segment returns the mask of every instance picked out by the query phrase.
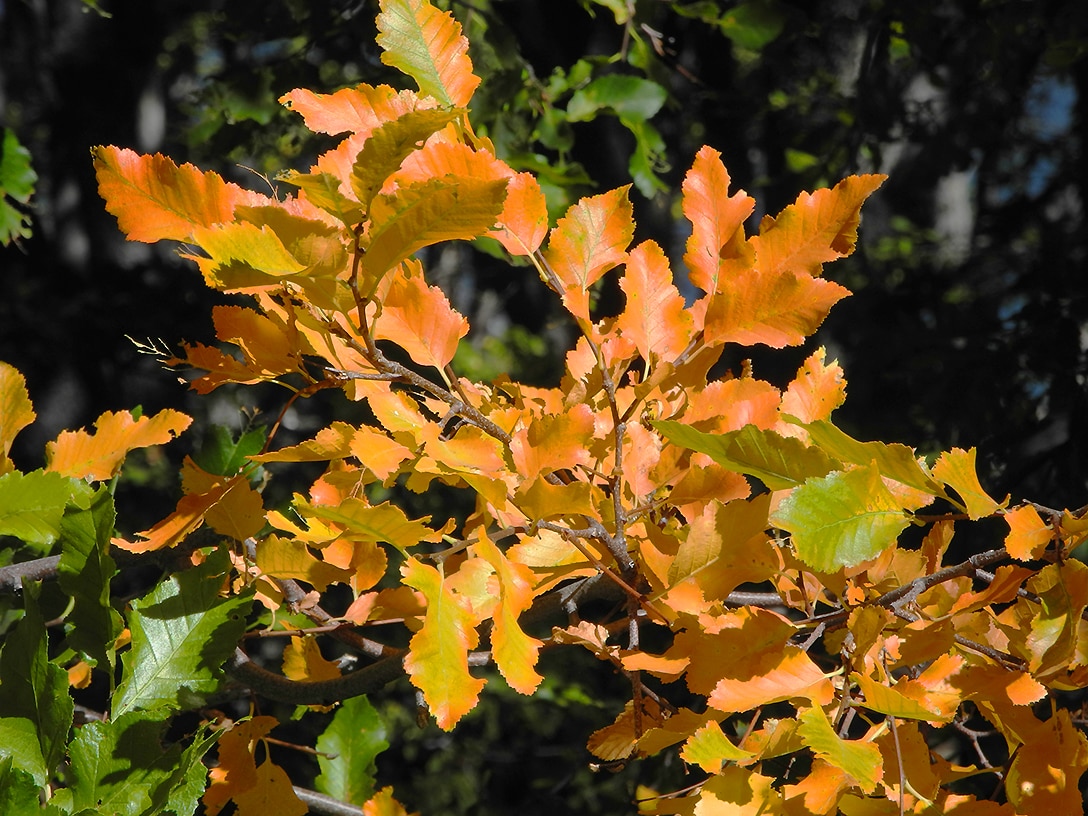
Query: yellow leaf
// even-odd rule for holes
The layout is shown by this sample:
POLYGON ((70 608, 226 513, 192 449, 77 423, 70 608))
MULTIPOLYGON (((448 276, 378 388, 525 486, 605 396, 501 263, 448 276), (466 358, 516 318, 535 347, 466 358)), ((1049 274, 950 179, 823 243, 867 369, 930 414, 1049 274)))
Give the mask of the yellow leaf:
POLYGON ((964 503, 968 515, 973 521, 991 515, 999 509, 1000 505, 985 492, 981 486, 976 472, 976 448, 971 448, 968 452, 954 447, 951 451, 942 453, 932 470, 933 476, 957 492, 964 503))
POLYGON ((686 762, 697 765, 708 773, 717 773, 725 762, 740 762, 755 757, 752 753, 741 749, 734 745, 723 732, 718 722, 712 720, 690 736, 681 752, 681 757, 686 762))
POLYGON ((870 742, 843 739, 835 732, 822 709, 818 706, 802 710, 799 714, 800 723, 798 731, 804 742, 817 756, 852 777, 866 793, 872 793, 883 776, 883 761, 878 747, 870 742))
POLYGON ((278 719, 270 716, 258 716, 240 723, 235 723, 221 735, 218 741, 218 765, 210 771, 209 784, 202 798, 208 816, 216 816, 225 805, 239 794, 257 785, 257 772, 253 754, 256 741, 262 738, 278 724, 278 719))
POLYGON ((347 423, 335 420, 330 426, 320 430, 313 439, 292 446, 281 448, 272 452, 250 456, 250 460, 263 463, 272 462, 292 462, 325 461, 340 458, 345 458, 352 455, 351 442, 358 429, 347 423))
POLYGON ((780 793, 772 787, 774 779, 757 773, 751 770, 734 765, 728 767, 705 783, 700 791, 698 804, 694 807, 696 816, 776 816, 782 813, 782 798, 780 793))
POLYGON ((291 637, 283 653, 282 669, 284 676, 295 681, 318 681, 336 679, 342 675, 336 664, 325 659, 321 652, 316 639, 311 634, 298 637, 291 637))
POLYGON ((1018 814, 1025 816, 1049 816, 1082 812, 1083 802, 1078 783, 1088 766, 1088 738, 1073 724, 1069 710, 1060 709, 1048 721, 1037 723, 1025 737, 1023 745, 1012 759, 1005 784, 1006 795, 1018 814))
POLYGON ((509 685, 522 694, 532 694, 544 678, 535 671, 542 641, 527 635, 517 622, 518 616, 533 604, 533 581, 531 571, 524 565, 510 561, 481 530, 480 540, 473 547, 475 553, 493 566, 499 585, 499 613, 493 616, 494 628, 492 635, 493 655, 499 669, 509 685))
POLYGON ((266 759, 256 770, 255 785, 233 797, 237 807, 236 816, 268 816, 273 813, 277 816, 304 816, 310 811, 295 793, 290 779, 284 770, 266 759))
POLYGON ((780 410, 782 414, 792 416, 805 423, 828 419, 836 408, 842 405, 846 397, 846 384, 842 369, 836 361, 825 365, 825 349, 821 346, 805 362, 782 396, 780 410))
POLYGON ((256 563, 261 572, 270 577, 305 581, 319 591, 324 591, 330 583, 348 582, 353 572, 316 559, 304 542, 272 535, 258 543, 256 563))
POLYGON ((1023 561, 1036 559, 1041 556, 1052 539, 1053 534, 1048 525, 1043 521, 1035 507, 1031 505, 1023 505, 1007 512, 1004 517, 1011 530, 1005 540, 1005 546, 1012 557, 1023 561))
POLYGON ((0 361, 0 475, 10 472, 15 468, 8 458, 14 438, 21 430, 34 421, 36 417, 27 391, 24 377, 15 367, 0 361))
POLYGON ((412 683, 420 690, 439 727, 448 731, 467 713, 474 708, 485 682, 472 676, 468 669, 468 651, 477 645, 476 619, 444 582, 438 570, 414 558, 408 558, 401 568, 404 584, 420 591, 428 601, 423 626, 412 638, 404 665, 412 683))
POLYGON ((96 421, 94 435, 84 431, 64 431, 55 440, 47 445, 48 469, 66 476, 106 481, 116 475, 125 457, 131 450, 166 443, 186 429, 192 421, 186 414, 170 409, 165 409, 154 416, 134 419, 128 411, 103 413, 96 421))

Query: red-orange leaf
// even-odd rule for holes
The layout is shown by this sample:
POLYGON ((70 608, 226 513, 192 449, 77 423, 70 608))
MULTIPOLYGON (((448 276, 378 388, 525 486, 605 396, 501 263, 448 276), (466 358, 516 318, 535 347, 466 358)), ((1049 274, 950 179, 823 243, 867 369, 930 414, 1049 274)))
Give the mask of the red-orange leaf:
POLYGON ((428 286, 423 278, 422 269, 418 261, 410 260, 402 267, 403 273, 391 276, 389 286, 382 300, 382 310, 373 328, 375 339, 391 340, 405 350, 417 363, 442 369, 452 360, 460 340, 467 334, 469 327, 467 320, 451 306, 445 295, 439 288, 428 286))
POLYGON ((688 240, 684 257, 693 284, 709 294, 717 291, 720 268, 723 260, 735 258, 747 252, 743 227, 744 222, 753 212, 756 202, 743 191, 728 196, 730 177, 720 158, 719 152, 705 145, 700 150, 682 185, 683 197, 682 207, 684 214, 692 224, 692 233, 688 240))
POLYGON ((383 50, 382 62, 399 69, 416 81, 422 93, 433 97, 445 106, 463 107, 467 105, 480 81, 472 72, 472 63, 467 54, 468 42, 461 32, 461 26, 448 11, 441 11, 424 0, 382 0, 377 22, 379 33, 377 41, 383 50))
POLYGON ((214 172, 203 172, 188 163, 179 167, 171 160, 159 154, 152 156, 140 155, 131 150, 107 146, 92 149, 100 194, 106 200, 106 209, 117 218, 120 227, 130 240, 152 243, 162 240, 187 241, 196 227, 207 227, 232 220, 235 208, 239 204, 258 206, 271 203, 267 198, 227 182, 214 172))
POLYGON ((515 175, 508 184, 506 201, 498 223, 501 228, 489 234, 500 241, 509 253, 516 256, 530 255, 538 249, 548 233, 548 220, 547 203, 539 183, 532 174, 525 172, 515 175))
POLYGON ((673 283, 673 277, 667 258, 661 248, 651 240, 640 244, 631 251, 620 284, 627 298, 626 308, 617 320, 616 328, 634 343, 640 354, 647 363, 659 360, 671 361, 686 348, 691 338, 693 323, 691 314, 686 310, 684 300, 673 283))
POLYGON ((756 268, 765 275, 776 275, 787 271, 815 276, 821 273, 823 263, 852 254, 856 243, 861 205, 869 195, 881 185, 887 177, 882 175, 849 176, 833 188, 801 193, 796 202, 785 209, 775 218, 764 218, 759 234, 751 239, 756 252, 756 268))
POLYGON ((545 258, 558 279, 565 306, 577 317, 589 321, 588 288, 607 271, 625 260, 627 247, 632 239, 634 227, 632 206, 628 197, 629 187, 622 187, 600 195, 584 198, 570 208, 551 233, 545 254, 545 258))
POLYGON ((468 651, 478 644, 478 636, 474 628, 479 622, 444 582, 442 574, 436 569, 414 558, 408 558, 402 566, 403 583, 423 593, 427 600, 423 626, 412 638, 404 665, 412 683, 422 691, 425 700, 438 725, 448 732, 467 713, 474 708, 484 684, 483 680, 473 677, 468 670, 468 651))
POLYGON ((92 434, 82 430, 61 432, 56 441, 47 444, 48 470, 76 478, 87 478, 100 481, 110 479, 116 474, 129 451, 139 448, 165 444, 186 429, 193 419, 173 409, 166 409, 151 417, 133 418, 128 411, 103 413, 95 422, 96 433, 92 434))

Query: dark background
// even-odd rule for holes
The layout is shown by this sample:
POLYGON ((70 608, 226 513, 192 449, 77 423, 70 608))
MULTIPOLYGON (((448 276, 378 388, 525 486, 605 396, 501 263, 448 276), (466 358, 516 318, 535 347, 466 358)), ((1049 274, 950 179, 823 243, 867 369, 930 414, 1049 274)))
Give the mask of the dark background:
MULTIPOLYGON (((977 445, 983 484, 993 494, 1071 508, 1088 503, 1088 282, 1085 265, 1088 176, 1084 146, 1088 98, 1088 5, 1081 0, 712 2, 638 1, 626 26, 603 4, 562 0, 481 0, 448 4, 468 29, 481 86, 472 117, 516 167, 545 168, 550 200, 558 211, 581 195, 631 182, 627 157, 639 147, 630 129, 607 111, 587 122, 568 122, 569 76, 580 59, 591 76, 619 73, 647 78, 668 89, 668 102, 651 123, 663 142, 651 158, 660 184, 633 193, 640 236, 658 239, 679 265, 685 234, 676 195, 696 150, 705 142, 721 152, 734 181, 772 214, 806 191, 856 172, 886 172, 891 178, 865 206, 859 252, 825 271, 853 291, 804 349, 730 351, 730 364, 752 355, 756 374, 784 386, 813 347, 824 344, 846 369, 849 396, 836 421, 857 438, 907 442, 923 453, 977 445)), ((275 100, 295 86, 326 92, 362 81, 405 85, 409 80, 382 65, 374 42, 376 2, 320 1, 98 3, 108 16, 77 0, 0 0, 0 120, 30 149, 39 180, 32 208, 34 237, 0 250, 0 358, 24 372, 40 419, 20 437, 13 456, 27 471, 41 464, 43 444, 64 428, 87 425, 105 409, 179 407, 206 422, 243 423, 242 409, 271 397, 222 390, 201 401, 126 338, 211 342, 210 305, 219 300, 172 248, 126 243, 97 196, 88 148, 109 143, 169 155, 261 190, 282 168, 305 168, 330 142, 317 139, 275 100)), ((381 767, 410 805, 431 812, 485 812, 535 794, 540 813, 560 801, 604 813, 633 796, 633 775, 588 777, 581 748, 586 711, 610 719, 595 701, 624 689, 584 689, 576 665, 533 708, 498 694, 459 729, 454 754, 433 728, 414 735, 407 689, 386 713, 404 767, 381 767)), ((486 255, 458 248, 433 259, 435 275, 475 326, 466 366, 548 382, 568 341, 533 275, 486 255)), ((132 490, 142 490, 131 528, 162 518, 177 499, 166 468, 149 467, 132 490)), ((300 436, 328 421, 334 400, 289 423, 300 436)), ((617 293, 605 285, 600 309, 614 308, 617 293)))

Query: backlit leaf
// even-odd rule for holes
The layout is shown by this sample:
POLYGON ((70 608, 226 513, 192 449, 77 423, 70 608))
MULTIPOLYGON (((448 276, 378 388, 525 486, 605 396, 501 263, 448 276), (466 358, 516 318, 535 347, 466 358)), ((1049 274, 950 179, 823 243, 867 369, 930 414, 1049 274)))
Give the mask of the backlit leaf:
POLYGON ((448 732, 467 713, 474 708, 484 684, 484 680, 473 677, 468 671, 468 651, 478 644, 478 636, 474 627, 479 623, 444 582, 439 570, 410 557, 402 566, 403 583, 423 593, 428 601, 422 628, 412 637, 404 664, 412 683, 422 691, 425 700, 439 727, 448 732))
POLYGON ((801 193, 795 203, 787 207, 775 218, 764 219, 758 236, 751 238, 756 254, 756 268, 762 276, 778 275, 786 271, 816 276, 820 274, 824 263, 852 254, 856 243, 861 204, 887 177, 882 175, 864 175, 845 178, 832 189, 823 189, 810 193, 801 193))
POLYGON ((346 132, 354 133, 366 138, 383 123, 392 121, 411 111, 435 108, 436 102, 432 99, 422 99, 414 92, 405 90, 399 91, 387 85, 372 86, 360 84, 354 87, 341 89, 332 94, 322 94, 304 89, 295 89, 279 99, 281 103, 302 116, 307 127, 314 132, 336 135, 346 132))
POLYGON ((715 462, 734 471, 759 478, 769 489, 776 490, 795 486, 812 477, 825 475, 839 464, 817 448, 807 446, 796 438, 782 436, 773 431, 765 431, 751 425, 723 434, 708 434, 678 421, 662 420, 652 424, 667 439, 686 448, 709 455, 715 462))
POLYGON ((352 455, 351 442, 357 430, 354 426, 342 421, 334 421, 330 426, 320 430, 313 439, 268 453, 254 455, 249 457, 253 461, 264 463, 271 462, 299 462, 322 461, 345 458, 352 455))
POLYGON ((31 152, 20 143, 14 131, 6 127, 0 130, 0 246, 4 246, 18 239, 31 237, 31 217, 26 211, 39 177, 31 165, 31 152))
POLYGON ((688 739, 681 753, 681 757, 686 762, 697 765, 708 773, 717 773, 725 762, 730 761, 735 762, 753 758, 754 755, 747 751, 737 748, 726 736, 717 722, 712 720, 697 731, 688 739))
POLYGON ((493 653, 497 666, 509 685, 521 694, 532 694, 544 678, 535 670, 542 641, 527 635, 518 624, 518 616, 533 605, 533 578, 531 570, 524 565, 510 561, 486 535, 482 535, 474 548, 477 555, 487 561, 494 570, 499 586, 499 608, 493 616, 494 628, 492 635, 493 653))
POLYGON ((973 448, 967 451, 955 447, 951 451, 942 453, 932 469, 933 476, 953 489, 963 501, 969 517, 974 520, 991 515, 998 510, 1001 505, 988 496, 979 483, 975 461, 977 451, 973 448))
POLYGON ((316 681, 337 679, 342 675, 336 663, 327 660, 321 653, 319 645, 313 635, 303 635, 298 637, 292 637, 284 650, 282 658, 282 672, 286 678, 296 681, 316 681))
POLYGON ((36 471, 25 474, 15 471, 0 475, 0 535, 13 536, 44 552, 55 542, 60 533, 61 522, 66 505, 76 495, 90 496, 90 487, 81 481, 52 472, 36 471))
POLYGON ((340 801, 362 806, 374 795, 377 755, 389 747, 385 726, 378 713, 365 696, 356 696, 343 701, 325 730, 317 739, 318 762, 321 772, 315 780, 315 789, 340 801))
POLYGON ((846 400, 846 384, 841 367, 834 361, 830 364, 825 363, 825 349, 821 347, 808 357, 795 378, 788 386, 781 400, 781 412, 805 423, 828 419, 831 413, 846 400))
POLYGON ((303 542, 272 535, 258 543, 256 562, 262 573, 274 578, 300 580, 310 584, 319 591, 324 591, 330 583, 347 582, 351 576, 351 572, 316 558, 303 542))
POLYGON ((561 293, 565 304, 572 314, 585 320, 589 319, 588 288, 610 269, 624 262, 634 229, 632 206, 628 197, 628 186, 595 196, 582 199, 561 218, 551 233, 544 256, 562 287, 561 293))
POLYGON ((363 258, 363 264, 372 281, 376 281, 388 271, 423 247, 445 240, 469 240, 485 233, 495 225, 503 209, 507 180, 481 180, 468 177, 446 176, 440 179, 408 185, 387 196, 382 194, 374 200, 371 213, 372 222, 370 243, 363 258))
POLYGON ((0 360, 0 476, 13 470, 14 466, 9 459, 12 442, 18 433, 36 418, 26 387, 25 378, 16 368, 0 360))
POLYGON ((138 709, 184 706, 218 688, 222 674, 221 667, 234 648, 245 627, 245 613, 253 601, 246 595, 225 598, 219 597, 227 554, 219 552, 200 566, 165 579, 143 598, 133 602, 128 621, 132 634, 132 650, 123 656, 124 676, 114 701, 114 716, 138 709))
POLYGON ((1033 505, 1023 505, 1007 512, 1004 517, 1011 530, 1005 540, 1005 546, 1011 556, 1019 560, 1032 560, 1040 557, 1053 537, 1053 533, 1033 505))
POLYGON ((771 522, 789 532, 798 557, 808 565, 821 572, 831 572, 843 566, 853 566, 876 556, 893 543, 911 521, 881 480, 879 472, 872 466, 843 472, 838 471, 821 478, 813 478, 796 488, 781 503, 771 517, 771 522))
POLYGON ((538 419, 517 431, 510 445, 515 466, 523 477, 528 479, 560 469, 571 468, 589 461, 587 443, 592 437, 594 422, 592 412, 587 405, 579 404, 563 413, 538 419))
POLYGON ((468 41, 461 33, 461 26, 449 12, 440 11, 425 0, 382 0, 377 22, 379 32, 377 41, 383 50, 382 62, 397 68, 415 80, 423 94, 432 96, 445 106, 463 107, 467 105, 480 81, 472 72, 472 63, 468 55, 468 41))
POLYGON ((620 285, 627 298, 626 308, 617 321, 616 328, 632 341, 645 361, 672 360, 686 348, 691 338, 693 326, 692 317, 685 307, 684 300, 673 283, 673 277, 665 254, 656 243, 647 240, 630 252, 620 285))
POLYGON ((426 285, 419 262, 413 259, 405 264, 402 273, 393 276, 382 300, 382 310, 374 325, 374 339, 390 340, 403 348, 417 363, 442 369, 452 361, 460 339, 469 332, 468 321, 452 307, 440 288, 426 285))
POLYGON ((371 506, 363 500, 355 498, 346 499, 337 507, 302 502, 296 495, 295 507, 304 518, 310 516, 344 525, 347 535, 365 540, 386 542, 403 551, 420 543, 440 540, 440 534, 425 524, 425 520, 410 520, 400 508, 389 503, 371 506))
POLYGON ((747 251, 743 225, 754 209, 756 202, 743 191, 728 196, 730 177, 720 158, 719 152, 705 145, 699 151, 682 184, 683 198, 682 206, 684 215, 692 224, 692 233, 687 242, 684 262, 688 267, 692 283, 707 293, 717 292, 722 261, 739 257, 747 251))
POLYGON ((866 793, 872 793, 883 776, 883 762, 879 749, 871 742, 843 739, 836 734, 821 707, 811 707, 800 712, 798 732, 804 742, 817 756, 851 776, 866 793))
POLYGON ((133 449, 165 444, 189 427, 193 419, 173 409, 165 409, 152 416, 142 416, 136 419, 127 411, 103 413, 95 422, 95 434, 84 431, 65 431, 46 447, 49 471, 76 478, 104 481, 116 475, 127 454, 133 449))
POLYGON ((188 163, 178 167, 168 157, 140 155, 131 150, 109 146, 92 148, 100 195, 106 200, 106 209, 118 219, 118 224, 129 240, 153 243, 162 240, 188 241, 195 229, 232 221, 236 205, 247 204, 257 206, 270 200, 225 181, 215 172, 203 172, 188 163))
POLYGON ((500 229, 489 234, 502 243, 508 252, 516 256, 530 255, 538 249, 548 233, 548 220, 547 203, 539 183, 531 173, 523 172, 512 177, 508 184, 506 201, 498 222, 500 229))
POLYGON ((1038 722, 1029 734, 1025 734, 1025 743, 1012 759, 1005 782, 1006 795, 1018 814, 1030 816, 1044 816, 1048 814, 1075 813, 1084 807, 1078 783, 1088 766, 1088 740, 1080 729, 1074 725, 1069 711, 1061 708, 1045 722, 1038 722))

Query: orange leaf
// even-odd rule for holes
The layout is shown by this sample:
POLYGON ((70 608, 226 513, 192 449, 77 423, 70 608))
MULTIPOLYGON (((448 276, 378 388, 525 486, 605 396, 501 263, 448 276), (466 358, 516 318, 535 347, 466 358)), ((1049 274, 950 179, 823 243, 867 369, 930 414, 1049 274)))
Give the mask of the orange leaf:
POLYGON ((1005 546, 1012 557, 1023 561, 1037 559, 1041 556, 1052 539, 1053 534, 1049 527, 1042 519, 1033 505, 1024 505, 1007 512, 1004 517, 1011 530, 1005 540, 1005 546))
POLYGON ((682 209, 684 214, 692 224, 692 234, 688 239, 684 258, 693 284, 707 293, 716 293, 723 259, 732 259, 747 251, 743 227, 744 221, 752 214, 756 202, 743 191, 727 196, 730 180, 729 174, 721 161, 719 152, 705 145, 700 150, 682 185, 683 197, 682 209))
POLYGON ((272 462, 296 462, 325 461, 345 458, 352 455, 351 443, 357 429, 345 422, 335 421, 330 426, 320 430, 313 439, 296 445, 282 448, 273 452, 250 456, 250 460, 263 463, 272 462))
POLYGON ((21 430, 34 421, 36 417, 26 388, 25 379, 19 371, 9 364, 0 362, 0 476, 15 469, 8 458, 14 438, 21 430))
POLYGON ((590 457, 587 445, 592 438, 594 427, 593 411, 586 404, 578 404, 560 414, 542 417, 519 429, 515 434, 510 446, 515 466, 524 479, 535 479, 538 475, 575 467, 580 464, 588 464, 590 457))
POLYGON ((622 187, 600 195, 581 199, 577 204, 572 206, 552 231, 544 255, 562 288, 561 294, 568 310, 576 317, 589 321, 588 288, 606 272, 626 260, 626 249, 632 239, 634 227, 632 206, 628 197, 629 187, 622 187))
POLYGON ((258 776, 253 754, 255 741, 261 739, 278 724, 278 719, 270 716, 257 716, 245 722, 235 723, 221 735, 218 741, 218 765, 210 771, 209 785, 202 799, 208 816, 215 816, 233 798, 258 784, 258 776))
POLYGON ((1012 759, 1005 782, 1006 795, 1018 814, 1029 816, 1050 816, 1063 813, 1072 814, 1083 810, 1083 799, 1078 784, 1088 765, 1088 739, 1072 721, 1070 711, 1060 708, 1049 720, 1037 724, 1025 737, 1024 744, 1012 759))
POLYGON ((393 798, 393 787, 386 787, 377 793, 362 806, 364 816, 408 816, 406 809, 393 798))
POLYGON ((617 320, 616 328, 633 342, 646 363, 659 360, 671 361, 686 348, 692 336, 693 324, 691 314, 686 310, 684 300, 673 283, 673 276, 667 259, 661 248, 653 241, 645 241, 630 252, 620 285, 627 298, 626 308, 617 320))
POLYGON ((474 628, 478 622, 473 614, 462 605, 462 601, 444 583, 442 574, 436 569, 414 558, 408 558, 401 567, 404 584, 420 591, 428 600, 422 628, 412 637, 404 664, 411 681, 423 694, 425 700, 439 727, 448 731, 467 713, 474 708, 485 682, 472 676, 468 669, 468 651, 478 644, 478 636, 474 628))
POLYGON ((241 541, 257 534, 264 525, 264 509, 262 496, 243 477, 231 480, 230 488, 205 512, 205 522, 217 533, 241 541))
POLYGON ((846 392, 846 384, 842 369, 836 361, 825 365, 825 349, 821 347, 808 357, 795 378, 789 385, 781 400, 781 413, 795 418, 805 423, 828 419, 833 411, 845 402, 846 392))
POLYGON ((48 470, 70 477, 105 481, 116 475, 128 452, 134 449, 163 444, 173 439, 191 424, 192 418, 173 409, 165 409, 154 416, 134 419, 128 411, 103 413, 96 421, 94 435, 83 431, 66 431, 61 433, 55 441, 47 444, 48 470))
POLYGON ((971 448, 968 452, 954 447, 951 451, 942 453, 932 469, 933 476, 956 491, 963 501, 969 517, 974 520, 991 515, 998 510, 1001 505, 987 495, 981 486, 977 475, 976 464, 976 448, 971 448))
POLYGON ((310 812, 294 791, 290 778, 282 768, 266 759, 256 770, 256 780, 254 786, 234 797, 237 807, 236 816, 267 816, 271 813, 281 816, 303 816, 310 812))
POLYGON ((441 11, 424 0, 381 0, 381 12, 377 18, 378 35, 377 42, 383 50, 381 59, 384 64, 395 67, 416 80, 422 93, 433 97, 445 106, 463 107, 467 105, 480 81, 472 72, 472 63, 467 54, 469 44, 461 32, 461 27, 449 11, 441 11))
POLYGON ((460 339, 467 334, 469 327, 467 320, 451 306, 441 289, 427 285, 423 278, 422 268, 418 261, 411 259, 402 267, 404 273, 391 275, 388 289, 382 300, 382 311, 373 328, 375 339, 391 341, 402 347, 418 364, 432 366, 441 370, 452 361, 460 339))
MULTIPOLYGON (((320 94, 304 89, 295 89, 280 98, 279 102, 302 116, 307 128, 315 132, 333 135, 350 132, 366 137, 377 127, 412 111, 437 107, 434 99, 422 99, 412 91, 398 91, 387 85, 372 86, 361 84, 353 88, 344 88, 332 94, 320 94)), ((354 154, 348 164, 349 172, 341 174, 345 179, 349 176, 354 154)))
POLYGON ((786 272, 816 276, 821 273, 823 263, 852 254, 856 243, 861 204, 887 177, 882 175, 849 176, 833 188, 801 193, 796 202, 786 208, 775 218, 765 218, 760 227, 760 234, 751 238, 756 254, 756 268, 764 275, 777 275, 786 272))
POLYGON ((152 243, 162 240, 188 241, 196 227, 206 227, 232 221, 235 207, 241 204, 257 206, 272 203, 267 198, 225 181, 215 172, 203 172, 188 163, 178 167, 170 159, 159 154, 152 156, 140 155, 131 150, 109 146, 92 148, 100 195, 105 199, 107 210, 116 217, 120 228, 130 240, 152 243))
POLYGON ((512 177, 507 186, 507 195, 503 211, 498 220, 499 229, 489 234, 501 243, 508 252, 515 256, 531 255, 538 249, 547 235, 549 224, 546 199, 537 180, 531 173, 523 172, 512 177))
POLYGON ((494 569, 499 585, 499 614, 493 615, 494 627, 492 636, 493 652, 496 664, 509 685, 522 694, 532 694, 544 678, 535 671, 542 641, 527 635, 517 622, 518 615, 533 605, 533 578, 531 570, 524 565, 510 561, 482 531, 480 539, 474 547, 476 555, 486 560, 494 569))

